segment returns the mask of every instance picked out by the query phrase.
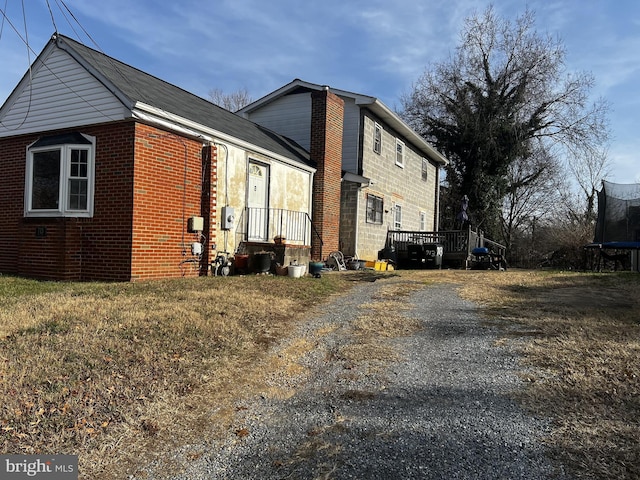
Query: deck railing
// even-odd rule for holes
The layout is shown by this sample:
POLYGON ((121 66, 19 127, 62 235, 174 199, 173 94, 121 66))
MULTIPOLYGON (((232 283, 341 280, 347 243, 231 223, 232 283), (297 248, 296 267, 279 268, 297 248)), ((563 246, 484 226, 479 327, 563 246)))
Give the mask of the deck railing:
POLYGON ((470 259, 473 249, 477 247, 486 247, 498 254, 504 255, 507 248, 498 243, 485 238, 483 234, 469 229, 464 230, 456 230, 433 232, 407 231, 393 230, 388 232, 386 244, 385 248, 393 250, 396 257, 399 262, 408 259, 408 245, 437 243, 443 246, 443 260, 446 262, 457 262, 466 265, 470 259))

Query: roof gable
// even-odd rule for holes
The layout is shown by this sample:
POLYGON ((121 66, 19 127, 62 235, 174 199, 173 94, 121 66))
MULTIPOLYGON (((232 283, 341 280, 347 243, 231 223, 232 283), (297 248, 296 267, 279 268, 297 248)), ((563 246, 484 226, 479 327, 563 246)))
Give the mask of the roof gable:
MULTIPOLYGON (((312 165, 308 152, 293 141, 268 130, 187 91, 106 55, 65 36, 55 34, 34 64, 33 72, 37 66, 41 72, 50 72, 50 81, 58 86, 68 86, 72 97, 66 99, 67 104, 83 104, 95 112, 100 111, 108 97, 111 106, 117 106, 120 115, 103 115, 101 122, 135 116, 136 108, 145 108, 147 112, 161 112, 168 123, 188 123, 190 131, 197 132, 201 129, 220 134, 228 141, 236 139, 247 148, 253 147, 307 165, 312 165), (68 78, 69 67, 76 72, 74 74, 92 82, 92 88, 100 91, 104 98, 101 102, 88 102, 84 97, 84 90, 75 89, 68 78), (66 58, 70 66, 61 70, 50 64, 51 58, 66 58)), ((0 111, 0 122, 4 122, 6 112, 10 111, 17 117, 21 110, 24 116, 32 116, 33 111, 24 106, 19 111, 14 107, 20 104, 16 100, 21 98, 24 105, 25 91, 31 90, 40 95, 35 79, 31 80, 28 72, 0 111)), ((39 131, 97 123, 93 121, 76 122, 72 125, 62 125, 54 118, 48 118, 34 125, 39 131)), ((0 130, 0 136, 16 135, 16 131, 5 133, 0 130)))
POLYGON ((88 72, 68 54, 49 43, 35 61, 30 70, 26 73, 0 109, 0 137, 4 137, 50 130, 54 127, 59 129, 119 120, 130 117, 132 113, 100 81, 88 72))
POLYGON ((296 78, 288 84, 261 98, 239 110, 238 114, 249 117, 252 112, 257 110, 284 96, 303 91, 317 91, 327 89, 339 97, 353 101, 360 109, 365 108, 372 112, 384 121, 426 156, 435 162, 444 165, 448 163, 447 159, 428 142, 408 125, 395 113, 375 97, 359 94, 322 85, 310 83, 296 78))
POLYGON ((130 66, 66 37, 60 36, 58 41, 62 48, 76 53, 89 69, 93 69, 99 73, 131 102, 133 107, 137 104, 144 104, 228 135, 282 156, 289 157, 307 164, 311 164, 308 153, 293 141, 268 130, 187 91, 140 70, 130 66))

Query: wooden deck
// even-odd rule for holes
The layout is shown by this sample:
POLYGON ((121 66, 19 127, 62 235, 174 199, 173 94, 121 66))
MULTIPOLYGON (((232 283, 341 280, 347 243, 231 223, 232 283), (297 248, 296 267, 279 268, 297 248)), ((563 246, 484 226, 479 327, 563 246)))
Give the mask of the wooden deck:
POLYGON ((409 245, 439 244, 443 246, 443 265, 459 268, 469 268, 474 258, 472 252, 474 248, 485 247, 495 254, 505 257, 506 247, 484 237, 484 235, 470 229, 464 230, 457 230, 433 232, 411 231, 392 230, 388 232, 385 248, 385 252, 393 252, 396 261, 400 267, 405 266, 409 260, 409 245))

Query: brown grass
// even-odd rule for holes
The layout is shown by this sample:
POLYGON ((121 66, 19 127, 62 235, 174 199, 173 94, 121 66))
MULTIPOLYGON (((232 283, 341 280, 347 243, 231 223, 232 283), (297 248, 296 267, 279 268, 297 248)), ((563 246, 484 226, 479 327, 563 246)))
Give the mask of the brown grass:
MULTIPOLYGON (((309 373, 297 361, 316 346, 313 339, 292 339, 293 326, 314 313, 313 307, 338 294, 345 294, 353 282, 385 277, 379 296, 363 307, 350 332, 350 340, 337 354, 347 362, 384 363, 399 357, 387 339, 413 333, 420 324, 404 314, 404 296, 433 282, 455 282, 463 296, 480 304, 487 322, 504 328, 502 342, 514 345, 523 354, 523 376, 528 385, 517 399, 533 412, 553 420, 553 432, 546 440, 555 458, 566 464, 581 478, 640 478, 639 330, 640 274, 590 274, 547 272, 474 272, 445 270, 389 273, 351 272, 292 280, 285 277, 222 277, 132 284, 61 284, 0 277, 0 447, 4 453, 63 453, 80 455, 81 478, 117 479, 130 474, 144 475, 136 468, 175 448, 196 441, 205 433, 214 437, 234 427, 232 418, 244 399, 257 392, 285 399, 296 392, 291 388, 270 385, 270 374, 302 379, 309 373), (290 339, 277 353, 269 349, 275 341, 290 339)), ((299 453, 301 459, 320 447, 329 452, 333 445, 318 445, 323 436, 315 435, 299 453)), ((342 330, 341 325, 331 325, 314 333, 319 337, 342 330)), ((185 453, 185 462, 200 452, 185 453)), ((371 392, 352 391, 354 398, 371 392)))
MULTIPOLYGON (((309 278, 292 280, 285 277, 243 277, 213 278, 132 284, 50 284, 0 277, 0 378, 1 382, 0 449, 6 453, 71 453, 80 455, 81 478, 122 478, 164 451, 189 442, 217 424, 222 432, 228 425, 239 400, 260 387, 266 369, 275 365, 265 361, 269 345, 290 334, 292 325, 304 317, 312 306, 349 287, 348 276, 326 275, 320 280, 309 278)), ((295 345, 295 349, 304 350, 305 345, 295 345)))

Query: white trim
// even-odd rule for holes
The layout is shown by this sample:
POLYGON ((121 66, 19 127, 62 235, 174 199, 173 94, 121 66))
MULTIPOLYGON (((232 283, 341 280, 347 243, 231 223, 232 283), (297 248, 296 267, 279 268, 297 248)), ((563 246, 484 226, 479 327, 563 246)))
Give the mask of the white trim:
POLYGON ((374 129, 373 142, 372 148, 373 152, 379 155, 383 154, 382 153, 382 149, 383 137, 384 130, 381 125, 377 122, 374 122, 374 129), (380 137, 379 139, 380 141, 378 146, 378 150, 376 150, 376 143, 377 135, 378 131, 380 133, 380 137))
POLYGON ((81 218, 92 218, 94 213, 95 169, 96 137, 82 134, 91 144, 58 144, 35 148, 30 147, 38 141, 32 143, 26 147, 26 157, 24 203, 24 217, 58 217, 81 218), (60 164, 58 200, 58 209, 32 210, 33 174, 33 153, 56 150, 60 151, 60 164), (68 188, 70 177, 70 158, 72 150, 87 150, 87 208, 82 210, 75 210, 69 209, 69 192, 68 188))
POLYGON ((393 225, 395 230, 399 230, 402 229, 402 205, 397 203, 394 203, 393 210, 393 225), (398 223, 397 218, 398 212, 400 217, 399 221, 398 223))
POLYGON ((404 142, 398 138, 396 138, 395 146, 396 144, 394 155, 395 161, 395 165, 400 166, 398 167, 404 168, 405 164, 406 152, 406 146, 404 142), (401 147, 401 161, 398 160, 399 151, 399 147, 401 147))

